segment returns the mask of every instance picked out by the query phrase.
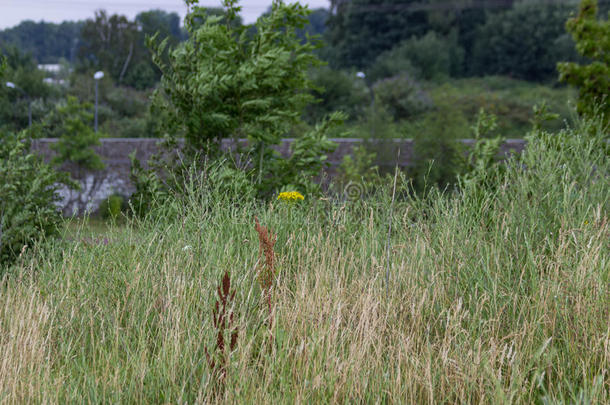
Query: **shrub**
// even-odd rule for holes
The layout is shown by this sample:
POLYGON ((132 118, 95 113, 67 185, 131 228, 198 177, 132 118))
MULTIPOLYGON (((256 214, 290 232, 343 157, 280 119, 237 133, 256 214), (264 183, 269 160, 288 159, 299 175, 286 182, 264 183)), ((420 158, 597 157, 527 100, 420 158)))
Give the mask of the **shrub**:
POLYGON ((423 191, 432 186, 438 186, 443 188, 451 184, 455 184, 461 163, 461 149, 458 140, 467 138, 470 134, 469 124, 464 114, 454 109, 450 102, 446 101, 437 105, 433 111, 425 115, 423 119, 407 130, 412 133, 415 142, 414 147, 415 162, 410 171, 413 178, 413 185, 417 191, 423 191))
POLYGON ((405 73, 413 74, 418 78, 426 80, 441 79, 460 73, 464 57, 464 51, 457 43, 455 36, 442 37, 431 31, 421 37, 413 37, 400 43, 390 50, 380 55, 371 68, 370 76, 373 81, 405 73))
POLYGON ((311 79, 315 87, 311 92, 317 101, 311 104, 306 108, 305 113, 306 120, 311 123, 315 123, 322 119, 327 115, 335 111, 341 111, 347 114, 347 120, 353 120, 363 113, 363 107, 370 104, 370 98, 369 89, 365 87, 363 81, 357 78, 353 72, 343 71, 331 69, 327 67, 322 67, 314 70, 310 73, 311 79))
POLYGON ((52 162, 58 166, 67 163, 75 164, 78 168, 82 168, 92 170, 102 170, 105 166, 99 155, 91 147, 100 145, 99 134, 95 133, 90 124, 92 120, 92 114, 88 111, 91 107, 89 103, 81 104, 75 97, 69 96, 65 104, 57 106, 56 113, 57 120, 59 124, 55 131, 59 132, 60 136, 57 142, 50 147, 58 154, 52 158, 52 162))
POLYGON ((103 219, 109 219, 114 220, 118 218, 121 214, 124 209, 125 205, 125 199, 120 195, 116 194, 112 194, 99 205, 98 211, 100 215, 103 219))
POLYGON ((183 134, 189 152, 213 154, 218 152, 220 139, 249 136, 255 149, 263 143, 269 146, 278 143, 281 137, 300 121, 302 111, 312 98, 308 91, 312 86, 307 74, 307 68, 322 64, 312 52, 315 46, 308 42, 302 44, 294 32, 306 24, 308 11, 300 4, 286 5, 281 2, 274 2, 270 13, 259 18, 253 31, 249 32, 247 26, 231 25, 240 10, 236 0, 225 0, 226 18, 208 15, 203 7, 193 6, 186 18, 185 25, 190 35, 189 39, 170 52, 170 63, 166 64, 162 57, 166 45, 166 41, 157 46, 153 38, 150 42, 153 52, 153 58, 163 73, 160 91, 162 96, 155 99, 159 107, 171 113, 167 123, 174 133, 183 134))
POLYGON ((11 264, 25 246, 52 236, 56 235, 62 220, 61 213, 56 205, 60 199, 57 192, 61 184, 75 186, 66 176, 58 173, 50 166, 30 152, 30 140, 23 135, 3 134, 0 138, 0 202, 0 265, 11 264))
POLYGON ((345 155, 338 169, 337 180, 338 184, 342 187, 342 191, 347 192, 351 190, 346 188, 351 184, 357 192, 356 198, 361 198, 367 191, 375 186, 379 182, 380 178, 378 168, 375 164, 376 154, 374 151, 369 151, 365 145, 360 145, 353 148, 351 155, 345 155))
POLYGON ((407 119, 419 114, 432 107, 432 101, 415 80, 405 74, 397 76, 379 81, 373 86, 376 101, 391 114, 394 120, 407 119))

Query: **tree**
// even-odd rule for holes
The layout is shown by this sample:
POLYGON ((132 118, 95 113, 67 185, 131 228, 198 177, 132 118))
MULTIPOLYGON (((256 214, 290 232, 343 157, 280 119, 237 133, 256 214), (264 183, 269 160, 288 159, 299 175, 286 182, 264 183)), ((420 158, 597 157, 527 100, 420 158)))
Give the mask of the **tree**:
POLYGON ((390 50, 381 54, 369 70, 369 78, 374 81, 406 73, 414 75, 420 79, 429 80, 446 78, 460 71, 464 56, 464 51, 457 43, 455 36, 442 38, 432 30, 420 38, 413 37, 403 41, 390 50))
POLYGON ((562 38, 565 33, 564 28, 564 23, 572 8, 566 4, 550 4, 534 2, 516 4, 511 10, 490 16, 477 35, 473 58, 475 73, 480 75, 499 74, 527 80, 540 81, 555 77, 556 61, 576 56, 572 47, 561 46, 563 42, 562 38))
POLYGON ((610 104, 608 98, 610 91, 610 20, 597 20, 597 0, 581 0, 578 15, 568 20, 566 24, 567 29, 572 35, 576 43, 576 48, 580 54, 592 61, 589 65, 582 65, 575 63, 559 63, 557 67, 560 74, 560 80, 579 87, 579 99, 577 105, 578 112, 583 115, 588 116, 603 114, 604 123, 610 123, 610 104))
POLYGON ((53 121, 58 124, 57 130, 61 135, 57 141, 51 147, 56 153, 51 162, 57 167, 61 167, 65 164, 72 167, 73 179, 81 183, 81 189, 79 193, 70 193, 69 199, 64 203, 64 211, 68 214, 85 211, 88 203, 103 184, 103 180, 95 176, 88 176, 91 180, 84 182, 83 169, 87 169, 88 172, 103 169, 105 166, 100 157, 92 147, 100 145, 99 134, 94 132, 91 126, 92 116, 90 112, 92 106, 88 103, 81 104, 75 97, 69 96, 64 104, 57 105, 53 121))
POLYGON ((415 10, 418 0, 406 0, 399 2, 392 0, 333 0, 331 4, 331 16, 328 21, 329 29, 327 33, 327 38, 334 51, 334 64, 339 66, 364 68, 374 61, 379 54, 390 49, 401 40, 425 34, 428 30, 428 26, 426 12, 422 10, 415 10))
MULTIPOLYGON (((298 3, 287 5, 282 1, 274 0, 270 14, 260 17, 253 28, 232 24, 240 10, 236 0, 225 0, 226 17, 207 15, 205 9, 194 5, 187 17, 185 25, 189 33, 189 39, 170 52, 170 63, 164 63, 162 56, 168 41, 157 45, 151 40, 154 59, 163 72, 160 90, 157 94, 155 108, 162 114, 167 114, 168 132, 175 136, 184 135, 187 155, 202 153, 212 157, 218 155, 221 138, 248 138, 252 156, 257 156, 253 165, 258 184, 263 184, 271 170, 277 169, 282 165, 274 160, 279 156, 270 148, 295 127, 301 125, 304 108, 314 99, 309 90, 313 87, 307 73, 310 68, 322 64, 313 53, 314 45, 299 40, 295 31, 304 27, 307 22, 308 10, 298 3)), ((308 153, 321 152, 326 147, 319 130, 308 133, 321 142, 312 142, 321 149, 310 149, 308 153)), ((319 128, 325 129, 336 124, 338 116, 319 128)))
POLYGON ((56 205, 59 201, 58 189, 62 183, 73 188, 74 184, 30 151, 30 139, 22 132, 19 136, 11 133, 0 133, 0 191, 0 267, 12 263, 26 247, 34 242, 56 235, 62 220, 61 214, 56 205))
POLYGON ((129 20, 124 16, 115 14, 110 16, 103 9, 95 12, 95 19, 88 19, 81 30, 82 44, 79 50, 79 57, 86 67, 91 67, 97 70, 103 70, 108 73, 120 84, 135 60, 141 55, 142 51, 138 46, 139 29, 137 23, 129 20))
POLYGON ((8 46, 3 52, 6 65, 4 78, 0 85, 0 127, 13 132, 28 128, 28 111, 31 106, 34 122, 48 111, 48 104, 44 102, 53 95, 53 90, 50 86, 43 82, 44 72, 39 70, 31 54, 24 54, 16 46, 8 46), (16 86, 11 88, 6 86, 6 82, 12 82, 16 86))
POLYGON ((332 53, 327 53, 329 62, 335 66, 365 68, 376 59, 378 55, 392 48, 401 41, 414 37, 419 38, 431 30, 443 36, 456 35, 459 45, 465 49, 466 55, 470 56, 473 40, 473 34, 479 25, 484 23, 487 15, 492 15, 511 6, 515 0, 496 0, 492 2, 483 0, 331 0, 331 15, 328 21, 328 29, 325 36, 332 48, 332 53))
POLYGON ((61 135, 56 143, 50 147, 57 153, 52 159, 52 163, 59 166, 65 163, 70 163, 82 168, 93 170, 99 170, 105 167, 100 157, 91 147, 100 145, 99 136, 91 127, 91 123, 93 118, 90 112, 92 105, 87 103, 81 105, 75 97, 69 96, 64 105, 58 105, 56 111, 57 117, 55 121, 59 123, 57 130, 61 135))
POLYGON ((31 54, 38 64, 58 63, 62 58, 74 62, 82 25, 82 22, 77 22, 65 21, 60 24, 49 23, 45 22, 35 22, 27 20, 22 22, 17 26, 0 31, 0 44, 11 45, 19 48, 21 52, 31 54))
POLYGON ((183 40, 186 39, 185 34, 180 27, 180 16, 176 13, 168 13, 162 10, 149 10, 151 11, 142 12, 135 16, 135 20, 141 28, 141 33, 143 37, 158 34, 161 39, 170 38, 169 41, 174 45, 183 40))
POLYGON ((171 124, 177 127, 184 135, 188 146, 198 151, 212 152, 221 138, 248 137, 255 142, 270 145, 278 143, 281 136, 289 131, 292 126, 300 121, 300 112, 313 98, 307 91, 312 85, 306 74, 308 67, 321 64, 311 52, 315 48, 309 43, 302 44, 296 39, 295 28, 302 28, 306 22, 306 9, 298 4, 287 6, 280 1, 274 1, 272 13, 257 20, 255 35, 249 35, 246 26, 231 27, 230 23, 240 10, 235 0, 226 0, 227 22, 223 25, 220 17, 206 15, 204 9, 195 7, 187 17, 186 25, 190 38, 171 52, 171 61, 167 66, 160 57, 168 41, 153 49, 154 58, 163 72, 161 95, 165 96, 163 106, 172 114, 171 124), (206 22, 193 28, 192 20, 201 18, 206 22))

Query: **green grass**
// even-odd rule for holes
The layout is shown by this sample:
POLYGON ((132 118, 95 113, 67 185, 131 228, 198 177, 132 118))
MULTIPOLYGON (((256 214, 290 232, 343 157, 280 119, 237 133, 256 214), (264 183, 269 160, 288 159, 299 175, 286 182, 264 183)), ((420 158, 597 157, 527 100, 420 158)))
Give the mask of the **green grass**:
MULTIPOLYGON (((67 219, 62 237, 73 240, 79 238, 97 238, 104 237, 112 228, 113 223, 109 220, 105 220, 97 217, 86 217, 84 218, 73 218, 68 220, 67 219)), ((121 219, 114 222, 121 224, 121 219)))
POLYGON ((513 161, 492 187, 472 186, 451 194, 432 193, 424 199, 409 197, 407 181, 400 181, 393 216, 389 286, 383 285, 390 189, 356 202, 309 198, 302 204, 258 203, 254 201, 234 201, 216 192, 213 184, 196 183, 188 194, 155 211, 147 219, 105 229, 108 245, 60 240, 24 255, 4 278, 0 291, 0 401, 32 403, 99 402, 152 403, 207 402, 280 403, 610 403, 610 270, 607 240, 609 200, 607 146, 602 133, 585 126, 576 131, 536 135, 519 162, 513 161), (212 315, 219 278, 228 269, 236 293, 234 307, 239 334, 236 350, 231 354, 224 386, 210 373, 204 349, 212 350, 216 338, 212 315), (257 278, 258 244, 254 216, 278 235, 276 247, 277 271, 273 295, 272 330, 257 278))

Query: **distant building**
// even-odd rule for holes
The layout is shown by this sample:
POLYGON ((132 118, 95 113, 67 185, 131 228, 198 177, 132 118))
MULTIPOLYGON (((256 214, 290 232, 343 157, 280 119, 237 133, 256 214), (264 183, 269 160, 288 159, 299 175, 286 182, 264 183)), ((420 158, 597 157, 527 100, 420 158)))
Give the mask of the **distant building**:
POLYGON ((43 79, 43 82, 50 85, 55 85, 64 86, 68 85, 68 81, 64 78, 67 77, 64 72, 72 70, 61 64, 39 64, 38 69, 47 73, 47 77, 43 79))
POLYGON ((68 83, 66 80, 62 79, 58 79, 47 77, 49 78, 44 78, 43 81, 45 84, 52 85, 57 85, 64 86, 68 84, 68 83))
POLYGON ((37 69, 44 71, 48 73, 56 74, 60 73, 62 69, 62 65, 58 64, 39 64, 37 69))

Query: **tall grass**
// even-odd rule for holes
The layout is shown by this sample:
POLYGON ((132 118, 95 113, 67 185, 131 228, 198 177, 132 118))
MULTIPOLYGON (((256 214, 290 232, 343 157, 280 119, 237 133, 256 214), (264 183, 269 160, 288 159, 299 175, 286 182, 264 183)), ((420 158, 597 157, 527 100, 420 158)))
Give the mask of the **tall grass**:
POLYGON ((388 290, 384 286, 390 188, 370 199, 353 202, 321 199, 300 204, 261 204, 216 193, 213 185, 194 182, 191 191, 150 218, 108 231, 108 244, 91 245, 67 240, 26 254, 4 279, 0 291, 0 402, 131 402, 148 403, 213 402, 279 403, 340 402, 401 403, 610 403, 610 271, 608 245, 608 163, 603 131, 590 123, 558 134, 534 133, 522 158, 508 162, 506 174, 498 174, 492 186, 471 186, 452 193, 432 193, 424 199, 409 198, 407 181, 399 179, 393 219, 388 290), (236 289, 233 311, 239 335, 236 349, 230 354, 222 392, 214 389, 215 381, 204 352, 217 341, 212 317, 218 283, 225 271, 231 272, 231 289, 236 289), (277 234, 271 348, 267 331, 268 307, 258 281, 259 242, 254 225, 255 216, 277 234))

